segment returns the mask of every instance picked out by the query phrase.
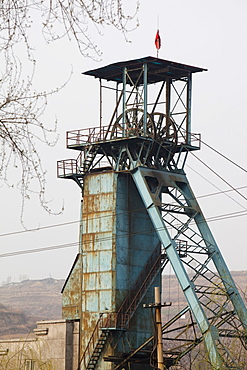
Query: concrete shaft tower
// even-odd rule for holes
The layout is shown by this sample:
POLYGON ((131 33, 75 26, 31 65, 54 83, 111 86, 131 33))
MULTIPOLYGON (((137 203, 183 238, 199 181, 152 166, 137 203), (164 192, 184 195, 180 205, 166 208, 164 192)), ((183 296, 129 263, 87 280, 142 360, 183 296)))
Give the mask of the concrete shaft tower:
POLYGON ((79 151, 77 159, 58 161, 58 177, 74 179, 83 192, 80 250, 63 289, 63 318, 80 320, 80 369, 151 369, 157 362, 153 349, 155 344, 151 311, 143 308, 143 303, 154 303, 153 286, 161 286, 161 273, 167 265, 171 265, 188 304, 163 325, 165 369, 176 365, 189 352, 204 341, 209 367, 216 370, 241 368, 226 338, 236 338, 240 344, 246 342, 247 326, 247 311, 189 184, 184 168, 188 152, 200 149, 200 136, 191 132, 191 99, 192 75, 204 69, 151 57, 117 63, 83 73, 100 79, 100 126, 67 132, 67 147, 79 151), (107 91, 107 109, 109 110, 109 94, 113 96, 113 114, 104 125, 102 117, 103 91, 107 91), (180 326, 180 320, 185 314, 189 321, 184 326, 180 326))

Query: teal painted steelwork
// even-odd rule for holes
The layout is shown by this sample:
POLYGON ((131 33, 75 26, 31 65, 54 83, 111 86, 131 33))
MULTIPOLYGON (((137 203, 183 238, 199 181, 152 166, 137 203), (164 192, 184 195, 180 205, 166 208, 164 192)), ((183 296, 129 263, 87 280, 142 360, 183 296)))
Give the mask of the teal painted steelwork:
MULTIPOLYGON (((219 345, 220 341, 219 333, 221 329, 222 319, 226 313, 230 312, 230 306, 233 305, 234 309, 229 324, 234 320, 238 320, 242 328, 238 327, 235 331, 235 336, 242 330, 242 338, 246 337, 247 310, 239 293, 223 258, 200 209, 199 205, 194 196, 185 175, 181 174, 170 173, 166 171, 152 170, 140 167, 132 171, 133 178, 145 204, 150 217, 169 260, 177 277, 192 312, 202 333, 213 369, 219 369, 229 368, 231 363, 234 368, 238 368, 229 352, 223 344, 219 345), (163 190, 166 193, 168 188, 172 188, 176 190, 176 195, 172 196, 173 203, 172 208, 167 212, 171 214, 180 208, 180 215, 186 216, 188 222, 182 221, 180 225, 173 228, 171 221, 166 222, 166 216, 162 217, 161 208, 166 209, 167 204, 161 205, 159 199, 163 190), (196 278, 205 276, 212 271, 208 267, 210 261, 214 266, 219 275, 214 274, 218 281, 214 281, 214 276, 211 276, 211 283, 215 285, 212 287, 208 284, 199 289, 199 287, 195 288, 196 278), (177 239, 182 237, 194 244, 192 253, 188 248, 186 252, 186 256, 182 259, 179 257, 177 239), (197 261, 196 271, 196 275, 191 279, 186 271, 185 266, 193 267, 191 253, 203 256, 204 261, 197 261), (215 302, 210 296, 213 293, 216 297, 220 294, 225 296, 224 303, 215 302), (150 179, 157 179, 156 189, 160 190, 152 192, 150 184, 150 179), (209 309, 214 316, 212 321, 207 318, 209 309), (199 243, 194 241, 194 236, 201 239, 199 243), (192 220, 196 221, 193 227, 189 225, 192 220), (171 234, 176 229, 176 235, 172 237, 171 234), (209 304, 202 301, 207 297, 209 304), (175 200, 177 205, 174 204, 175 200)), ((180 218, 176 218, 177 223, 180 218)))

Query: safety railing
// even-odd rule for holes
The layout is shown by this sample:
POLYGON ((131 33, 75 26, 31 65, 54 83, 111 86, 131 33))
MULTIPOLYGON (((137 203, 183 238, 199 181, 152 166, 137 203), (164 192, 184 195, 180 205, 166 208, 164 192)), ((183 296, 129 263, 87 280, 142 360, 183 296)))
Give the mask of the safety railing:
POLYGON ((97 127, 70 131, 66 132, 66 144, 69 148, 78 146, 82 146, 95 143, 103 142, 116 139, 123 138, 138 137, 143 136, 143 128, 136 128, 130 127, 124 128, 120 125, 114 126, 110 131, 108 126, 97 127))
POLYGON ((57 177, 61 178, 78 173, 78 164, 77 159, 68 159, 64 160, 61 160, 57 162, 57 177))
MULTIPOLYGON (((111 313, 100 313, 99 318, 92 333, 87 345, 85 349, 82 357, 80 361, 80 369, 87 369, 89 363, 95 352, 100 343, 100 349, 101 351, 107 339, 110 328, 112 330, 117 329, 117 324, 120 317, 115 313, 109 312, 111 313)), ((127 321, 125 315, 121 315, 123 316, 121 320, 123 322, 127 321)))
POLYGON ((113 312, 109 313, 103 313, 100 325, 101 329, 114 329, 123 328, 125 323, 129 320, 129 314, 125 313, 113 312))
POLYGON ((84 369, 86 369, 95 348, 98 342, 100 336, 101 330, 101 326, 100 326, 103 314, 100 314, 99 318, 97 322, 90 338, 84 352, 82 357, 80 361, 80 369, 84 364, 84 369))
POLYGON ((81 129, 66 132, 66 141, 67 147, 85 145, 85 144, 94 143, 100 141, 102 141, 104 136, 104 132, 105 132, 107 127, 103 127, 95 127, 91 128, 81 129))
MULTIPOLYGON (((109 126, 94 127, 90 128, 74 130, 66 132, 66 144, 68 148, 80 146, 84 146, 89 144, 93 144, 101 142, 105 142, 110 140, 121 139, 136 137, 144 137, 143 128, 130 125, 131 126, 125 128, 120 124, 109 129, 109 126)), ((200 148, 201 142, 201 135, 199 134, 190 133, 190 141, 189 145, 194 145, 200 148)), ((181 144, 186 145, 188 140, 185 135, 185 133, 178 131, 178 137, 177 144, 181 144)), ((155 135, 153 138, 155 139, 155 135)))
POLYGON ((118 311, 117 316, 117 326, 120 328, 124 328, 128 327, 129 322, 132 316, 136 310, 148 288, 160 269, 161 269, 165 261, 167 260, 165 255, 162 255, 160 251, 160 245, 159 242, 157 246, 144 267, 137 278, 135 283, 123 302, 118 311))

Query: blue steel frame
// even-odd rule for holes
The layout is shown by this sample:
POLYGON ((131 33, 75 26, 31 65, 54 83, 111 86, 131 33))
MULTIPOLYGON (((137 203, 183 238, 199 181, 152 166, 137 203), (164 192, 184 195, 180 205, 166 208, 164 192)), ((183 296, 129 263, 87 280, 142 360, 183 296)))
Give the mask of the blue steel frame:
MULTIPOLYGON (((220 342, 219 332, 217 328, 218 323, 213 324, 208 320, 206 312, 196 293, 194 282, 190 279, 182 261, 178 253, 178 246, 176 240, 182 236, 193 241, 187 234, 191 220, 195 221, 197 229, 204 243, 204 248, 202 245, 194 246, 192 253, 202 254, 206 255, 206 263, 197 266, 203 270, 197 272, 198 276, 202 276, 210 271, 207 266, 210 259, 219 275, 218 276, 224 285, 225 289, 218 286, 218 293, 227 295, 227 304, 232 303, 237 317, 242 325, 243 337, 247 337, 247 310, 217 245, 207 224, 197 201, 193 194, 185 174, 176 174, 165 171, 151 170, 143 167, 138 167, 132 171, 133 178, 161 242, 168 258, 172 266, 192 312, 203 336, 212 368, 217 370, 229 368, 229 360, 232 367, 237 368, 235 363, 228 351, 221 343, 221 354, 217 343, 220 342), (172 196, 172 200, 177 202, 177 207, 173 206, 173 211, 170 207, 169 213, 176 212, 180 206, 180 213, 188 217, 188 223, 183 222, 175 237, 172 237, 167 227, 171 228, 171 223, 166 223, 161 211, 162 207, 159 201, 163 187, 172 187, 178 191, 178 196, 172 196), (151 190, 147 180, 151 177, 159 180, 154 194, 151 190), (183 199, 183 204, 181 201, 181 194, 183 199), (178 187, 177 183, 182 184, 178 187)), ((216 308, 211 308, 215 316, 222 320, 223 309, 227 311, 226 307, 220 306, 217 312, 216 308)), ((211 295, 213 293, 209 289, 208 285, 207 290, 211 295)), ((214 303, 213 298, 211 300, 211 307, 214 303)), ((191 254, 188 248, 187 253, 191 254)), ((213 294, 218 294, 215 290, 213 294)), ((203 299, 206 295, 204 291, 203 299)))

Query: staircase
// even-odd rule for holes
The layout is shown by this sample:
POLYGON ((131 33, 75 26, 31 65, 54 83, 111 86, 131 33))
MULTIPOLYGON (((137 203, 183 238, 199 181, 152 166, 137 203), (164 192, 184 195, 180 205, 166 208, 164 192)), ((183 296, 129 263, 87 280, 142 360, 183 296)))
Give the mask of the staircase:
POLYGON ((102 352, 109 335, 109 331, 110 332, 107 328, 101 329, 104 326, 106 326, 104 321, 103 314, 100 314, 100 316, 96 324, 92 334, 86 347, 82 357, 79 364, 79 368, 77 369, 84 370, 95 369, 96 366, 99 358, 102 352))
POLYGON ((160 243, 159 243, 152 254, 144 267, 136 280, 135 284, 129 292, 127 296, 120 307, 117 313, 117 326, 122 329, 126 329, 130 321, 136 310, 143 298, 147 290, 150 286, 156 277, 158 272, 163 269, 168 262, 168 260, 165 254, 160 252, 160 243))
POLYGON ((98 152, 99 148, 99 146, 95 145, 90 145, 89 147, 84 149, 84 159, 82 164, 80 167, 81 172, 85 175, 89 170, 98 152))
POLYGON ((76 159, 72 159, 62 160, 57 162, 57 177, 62 178, 72 179, 78 184, 81 189, 83 189, 83 182, 85 174, 88 173, 99 150, 99 146, 91 145, 85 148, 83 153, 82 151, 76 159), (82 155, 84 153, 84 158, 82 155))
POLYGON ((109 335, 110 330, 102 330, 102 331, 95 347, 87 365, 85 369, 89 370, 90 369, 95 369, 96 366, 99 358, 101 355, 101 354, 106 342, 109 335))

